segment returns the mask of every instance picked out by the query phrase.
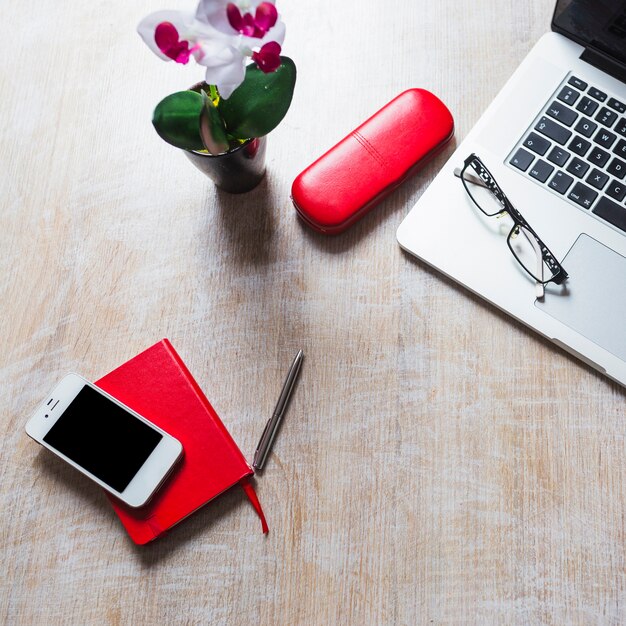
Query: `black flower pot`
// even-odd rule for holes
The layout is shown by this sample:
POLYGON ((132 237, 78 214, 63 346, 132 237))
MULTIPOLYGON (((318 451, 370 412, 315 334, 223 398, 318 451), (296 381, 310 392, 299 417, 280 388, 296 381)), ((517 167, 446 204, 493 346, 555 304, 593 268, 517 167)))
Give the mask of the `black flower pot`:
POLYGON ((213 181, 218 188, 231 193, 245 193, 256 187, 265 175, 266 167, 265 163, 266 137, 262 137, 248 140, 241 145, 225 153, 217 155, 193 151, 185 151, 186 155, 193 164, 213 181))

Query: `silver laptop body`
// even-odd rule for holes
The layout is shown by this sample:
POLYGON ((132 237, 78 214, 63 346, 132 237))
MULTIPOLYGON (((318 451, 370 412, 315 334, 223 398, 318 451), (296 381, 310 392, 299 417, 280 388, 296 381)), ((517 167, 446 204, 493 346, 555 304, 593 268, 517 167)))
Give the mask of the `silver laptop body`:
POLYGON ((503 310, 611 378, 626 385, 626 1, 559 0, 554 14, 552 31, 541 38, 396 231, 401 247, 503 310), (547 283, 544 297, 537 297, 536 283, 521 267, 509 249, 506 235, 512 226, 503 219, 490 218, 477 211, 455 171, 473 153, 479 156, 516 209, 520 212, 567 271, 569 278, 562 284, 547 283))

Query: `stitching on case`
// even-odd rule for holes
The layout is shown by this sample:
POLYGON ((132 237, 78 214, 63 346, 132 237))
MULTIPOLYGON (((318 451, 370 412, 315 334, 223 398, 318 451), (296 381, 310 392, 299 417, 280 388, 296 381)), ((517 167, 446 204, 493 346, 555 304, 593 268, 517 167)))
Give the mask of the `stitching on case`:
POLYGON ((385 166, 385 159, 367 139, 357 131, 355 131, 352 133, 355 138, 363 147, 381 166, 385 166))

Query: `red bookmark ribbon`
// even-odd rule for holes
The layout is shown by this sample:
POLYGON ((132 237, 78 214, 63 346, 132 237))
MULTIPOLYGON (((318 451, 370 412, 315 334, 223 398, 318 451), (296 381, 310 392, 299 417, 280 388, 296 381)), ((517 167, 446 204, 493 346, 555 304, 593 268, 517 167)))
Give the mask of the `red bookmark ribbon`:
POLYGON ((253 487, 248 478, 243 478, 240 482, 241 485, 261 521, 263 534, 267 534, 269 530, 264 513, 256 493, 253 487))

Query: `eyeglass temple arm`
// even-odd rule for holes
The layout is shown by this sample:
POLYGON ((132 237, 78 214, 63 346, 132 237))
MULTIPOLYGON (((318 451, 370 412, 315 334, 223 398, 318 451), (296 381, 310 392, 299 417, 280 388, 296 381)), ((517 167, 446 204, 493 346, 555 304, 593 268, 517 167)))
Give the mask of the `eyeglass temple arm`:
POLYGON ((554 277, 550 280, 556 284, 560 284, 569 277, 563 266, 557 260, 554 255, 541 240, 537 234, 533 230, 520 213, 509 203, 510 207, 506 210, 516 213, 514 219, 519 222, 521 226, 528 229, 534 236, 531 244, 535 250, 539 262, 540 256, 543 261, 541 275, 543 278, 545 268, 543 264, 547 265, 554 273, 554 277))
MULTIPOLYGON (((529 237, 524 229, 522 229, 522 234, 524 235, 535 251, 537 263, 537 274, 543 281, 544 275, 543 254, 538 243, 534 237, 529 237)), ((542 299, 545 295, 545 289, 543 283, 536 281, 535 289, 537 298, 542 299)))
MULTIPOLYGON (((484 181, 470 173, 466 172, 463 178, 467 181, 472 183, 483 187, 488 188, 484 181)), ((456 177, 461 178, 462 170, 463 169, 456 167, 453 172, 456 177)))

